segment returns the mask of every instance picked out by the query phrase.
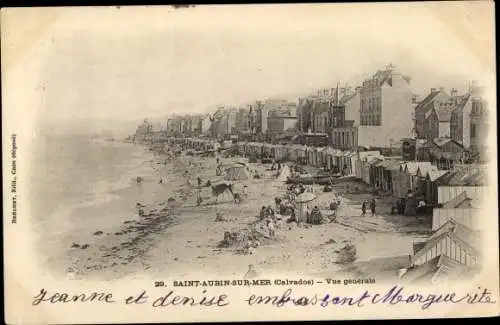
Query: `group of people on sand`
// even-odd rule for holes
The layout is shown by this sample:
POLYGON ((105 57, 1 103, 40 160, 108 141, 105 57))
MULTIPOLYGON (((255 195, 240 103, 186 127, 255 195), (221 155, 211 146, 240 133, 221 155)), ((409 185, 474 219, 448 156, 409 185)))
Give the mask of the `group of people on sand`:
POLYGON ((275 237, 275 228, 276 216, 275 212, 271 206, 262 206, 259 217, 260 220, 265 220, 265 223, 271 237, 275 237))
POLYGON ((371 216, 375 216, 376 210, 376 203, 375 198, 372 198, 368 203, 368 200, 364 200, 362 203, 361 210, 362 208, 362 216, 364 216, 366 215, 366 211, 369 205, 369 207, 371 211, 371 216))
POLYGON ((271 167, 271 171, 277 170, 278 172, 278 174, 281 170, 282 166, 280 161, 273 160, 271 167))
POLYGON ((275 213, 271 206, 262 206, 259 216, 260 221, 261 220, 265 220, 263 219, 269 218, 269 217, 274 219, 275 215, 275 213))

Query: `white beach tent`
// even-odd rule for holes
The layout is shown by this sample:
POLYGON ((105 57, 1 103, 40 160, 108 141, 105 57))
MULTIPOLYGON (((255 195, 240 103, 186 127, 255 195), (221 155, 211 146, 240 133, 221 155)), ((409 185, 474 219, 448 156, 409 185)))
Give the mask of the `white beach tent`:
POLYGON ((291 173, 290 169, 288 165, 284 165, 281 170, 281 171, 277 177, 277 180, 280 181, 286 181, 289 176, 290 178, 291 173))
POLYGON ((252 178, 250 172, 245 165, 236 163, 234 164, 229 166, 225 168, 226 173, 225 178, 227 180, 248 180, 252 178))

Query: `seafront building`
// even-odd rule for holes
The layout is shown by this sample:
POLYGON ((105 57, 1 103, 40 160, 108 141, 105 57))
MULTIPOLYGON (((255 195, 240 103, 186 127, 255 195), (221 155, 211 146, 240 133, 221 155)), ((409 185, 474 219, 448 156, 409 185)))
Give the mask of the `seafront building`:
POLYGON ((315 146, 328 146, 334 149, 355 151, 370 150, 380 150, 385 153, 403 153, 403 158, 412 160, 423 159, 463 161, 466 155, 465 160, 484 158, 487 153, 487 149, 482 140, 486 138, 488 129, 488 110, 483 95, 484 90, 474 81, 464 94, 459 94, 458 90, 453 88, 448 91, 444 87, 432 88, 422 99, 411 89, 411 78, 398 71, 395 66, 389 65, 377 71, 355 88, 339 82, 335 87, 320 89, 308 96, 299 97, 296 103, 281 99, 271 99, 259 100, 242 106, 220 105, 210 113, 190 116, 171 116, 166 123, 166 134, 171 136, 202 137, 211 137, 215 139, 234 139, 267 142, 287 142, 315 146))
POLYGON ((134 138, 136 142, 164 141, 169 144, 202 150, 221 149, 251 157, 251 162, 261 157, 319 168, 326 168, 365 183, 380 195, 393 197, 397 204, 393 207, 398 214, 410 217, 424 215, 432 217, 432 234, 423 242, 415 242, 408 254, 407 265, 399 269, 400 278, 411 283, 421 282, 434 284, 447 279, 457 279, 470 276, 481 265, 482 257, 478 243, 482 236, 481 218, 479 207, 488 187, 487 166, 478 163, 478 156, 484 159, 487 149, 483 141, 488 133, 488 108, 484 97, 484 90, 474 82, 464 94, 459 94, 457 89, 433 88, 421 99, 411 90, 411 79, 391 65, 377 71, 355 88, 344 85, 320 90, 308 96, 300 97, 296 103, 278 99, 260 100, 243 106, 221 105, 207 114, 184 116, 171 116, 166 123, 164 132, 155 132, 153 125, 146 119, 138 126, 134 138))
POLYGON ((457 89, 452 89, 449 95, 443 86, 439 89, 431 88, 429 94, 415 107, 416 133, 419 138, 431 139, 436 138, 445 138, 450 137, 450 125, 452 112, 456 109, 457 105, 461 100, 460 96, 457 96, 457 89))
POLYGON ((450 123, 450 134, 453 139, 461 143, 466 148, 470 148, 473 153, 477 154, 481 157, 485 157, 488 151, 485 141, 487 137, 489 128, 488 111, 488 107, 486 101, 483 97, 484 93, 484 88, 478 86, 477 82, 473 82, 468 91, 461 99, 456 108, 451 114, 450 123))
POLYGON ((376 72, 371 78, 367 79, 362 83, 360 91, 360 111, 358 133, 358 146, 383 148, 387 148, 407 137, 411 137, 413 128, 413 106, 412 104, 413 92, 410 86, 411 78, 397 71, 394 66, 390 65, 376 72))

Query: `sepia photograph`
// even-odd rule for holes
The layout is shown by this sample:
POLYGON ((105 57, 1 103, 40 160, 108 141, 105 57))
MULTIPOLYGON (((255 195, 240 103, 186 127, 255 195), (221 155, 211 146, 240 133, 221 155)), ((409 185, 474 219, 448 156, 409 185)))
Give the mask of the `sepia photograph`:
POLYGON ((6 322, 14 324, 41 323, 164 322, 456 317, 499 316, 498 216, 496 154, 496 75, 493 1, 447 1, 437 2, 338 4, 134 6, 96 7, 2 8, 2 95, 4 199, 4 251, 6 322), (324 313, 325 306, 342 305, 345 310, 324 313), (153 308, 169 306, 171 312, 159 314, 153 308), (235 313, 219 315, 214 307, 235 313))

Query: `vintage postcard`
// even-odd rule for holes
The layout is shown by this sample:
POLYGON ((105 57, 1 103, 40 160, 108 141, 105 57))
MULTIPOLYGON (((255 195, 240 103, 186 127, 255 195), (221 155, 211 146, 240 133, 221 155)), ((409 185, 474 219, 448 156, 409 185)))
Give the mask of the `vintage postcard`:
POLYGON ((2 8, 1 17, 3 192, 4 211, 3 222, 6 322, 10 324, 51 324, 376 319, 478 317, 499 315, 499 241, 498 237, 496 87, 494 5, 491 1, 401 3, 96 7, 2 8))

